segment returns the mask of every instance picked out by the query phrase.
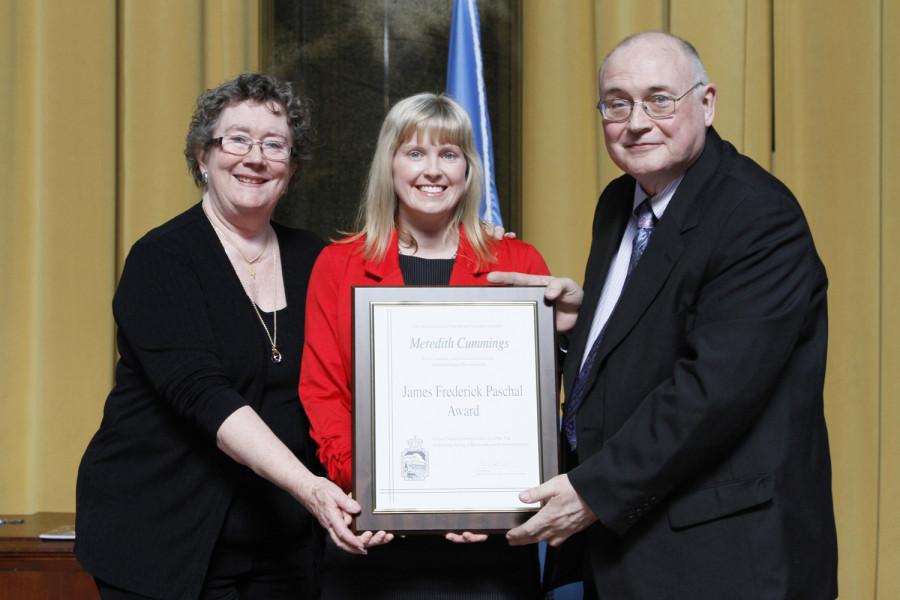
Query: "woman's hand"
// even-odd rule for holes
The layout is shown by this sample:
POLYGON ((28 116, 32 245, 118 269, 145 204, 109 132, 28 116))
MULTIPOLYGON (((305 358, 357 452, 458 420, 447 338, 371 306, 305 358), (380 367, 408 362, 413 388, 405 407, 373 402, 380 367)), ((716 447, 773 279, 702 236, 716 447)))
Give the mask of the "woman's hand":
POLYGON ((486 534, 480 534, 466 531, 461 533, 451 532, 445 533, 445 539, 455 543, 477 543, 486 541, 488 537, 486 534))
POLYGON ((390 543, 394 538, 394 534, 389 532, 381 531, 376 532, 366 531, 360 537, 363 541, 366 548, 369 548, 390 543))
POLYGON ((328 532, 335 544, 341 549, 353 554, 366 554, 368 548, 386 544, 394 539, 394 534, 383 531, 374 532, 368 531, 356 536, 350 528, 353 516, 360 512, 361 507, 351 496, 346 494, 335 484, 329 480, 321 477, 314 477, 313 483, 304 486, 309 498, 305 498, 302 490, 298 499, 306 506, 328 532))
POLYGON ((556 329, 558 333, 566 333, 574 326, 584 295, 583 289, 572 279, 555 277, 547 275, 534 275, 522 273, 494 271, 487 274, 487 280, 492 283, 512 285, 535 285, 546 286, 544 298, 548 301, 555 304, 556 310, 556 329))
POLYGON ((250 406, 242 406, 225 419, 217 432, 217 445, 226 454, 236 461, 251 468, 256 474, 290 493, 294 498, 305 506, 328 532, 335 544, 343 550, 356 554, 366 554, 366 545, 360 537, 353 534, 349 527, 353 516, 361 511, 360 505, 329 480, 313 475, 269 428, 250 406))
POLYGON ((351 531, 349 526, 352 521, 352 517, 360 512, 361 507, 354 499, 347 495, 335 484, 327 479, 310 475, 310 479, 301 485, 297 493, 297 498, 313 515, 328 532, 336 546, 347 552, 355 554, 366 554, 367 547, 375 544, 371 543, 372 532, 366 532, 358 536, 351 531))

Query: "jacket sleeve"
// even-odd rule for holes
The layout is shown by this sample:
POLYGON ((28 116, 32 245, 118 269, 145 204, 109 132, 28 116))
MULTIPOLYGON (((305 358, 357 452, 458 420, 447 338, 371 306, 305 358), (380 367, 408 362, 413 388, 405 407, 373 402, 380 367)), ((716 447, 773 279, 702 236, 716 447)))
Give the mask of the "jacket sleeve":
POLYGON ((135 244, 128 256, 113 302, 113 309, 118 328, 119 343, 122 360, 143 373, 152 388, 182 418, 192 423, 213 440, 223 420, 247 402, 234 388, 217 353, 218 344, 211 327, 203 289, 194 267, 187 259, 157 240, 150 242, 143 240, 135 244))
POLYGON ((507 239, 505 245, 507 252, 507 256, 501 259, 501 265, 495 270, 506 270, 534 275, 549 275, 550 271, 541 255, 534 246, 518 240, 512 239, 507 239))
POLYGON ((331 479, 346 491, 350 491, 352 462, 351 413, 351 388, 349 366, 341 359, 341 349, 350 344, 350 340, 341 339, 339 328, 339 294, 349 292, 342 284, 343 265, 327 247, 320 255, 312 271, 306 303, 305 338, 299 386, 299 396, 311 423, 311 436, 318 445, 318 456, 331 479))
POLYGON ((568 474, 575 489, 607 527, 622 534, 640 518, 642 513, 721 459, 754 424, 774 392, 795 348, 814 326, 810 317, 817 310, 824 310, 825 276, 800 208, 786 193, 772 197, 749 193, 724 221, 686 324, 686 345, 670 374, 645 396, 623 426, 606 440, 601 449, 585 459, 568 474))

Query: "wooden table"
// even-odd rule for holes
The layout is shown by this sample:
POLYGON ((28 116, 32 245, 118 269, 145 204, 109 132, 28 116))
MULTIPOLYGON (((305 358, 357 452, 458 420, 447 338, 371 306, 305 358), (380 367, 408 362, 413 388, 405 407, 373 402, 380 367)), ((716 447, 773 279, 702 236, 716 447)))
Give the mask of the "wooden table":
POLYGON ((42 512, 31 515, 16 515, 0 514, 3 520, 24 519, 24 524, 0 524, 0 598, 22 600, 98 600, 99 596, 92 578, 81 567, 73 553, 74 541, 49 541, 39 539, 40 534, 64 525, 73 525, 75 514, 42 512))

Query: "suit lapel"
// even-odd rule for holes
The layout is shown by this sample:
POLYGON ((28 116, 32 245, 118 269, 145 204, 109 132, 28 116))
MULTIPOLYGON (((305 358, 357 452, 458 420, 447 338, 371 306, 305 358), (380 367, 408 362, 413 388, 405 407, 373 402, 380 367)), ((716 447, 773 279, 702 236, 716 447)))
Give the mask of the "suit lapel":
POLYGON ((459 239, 457 255, 451 274, 449 284, 454 286, 465 285, 487 285, 487 282, 483 279, 483 275, 492 269, 489 265, 483 264, 479 261, 475 252, 470 244, 466 235, 464 226, 460 225, 459 239))
MULTIPOLYGON (((454 263, 449 285, 476 285, 485 283, 481 276, 490 270, 489 266, 481 265, 466 237, 464 227, 460 226, 460 236, 457 259, 454 263)), ((385 257, 379 261, 373 260, 364 260, 364 269, 368 278, 383 286, 403 286, 404 282, 399 260, 399 237, 398 232, 395 228, 385 257)))
MULTIPOLYGON (((697 225, 700 218, 700 198, 702 189, 709 187, 709 181, 719 168, 722 141, 712 127, 708 129, 703 153, 687 172, 655 230, 646 251, 631 275, 606 326, 606 330, 589 378, 589 386, 593 384, 606 358, 628 335, 653 303, 684 251, 684 234, 697 225)), ((623 227, 616 239, 616 249, 621 241, 623 227)), ((605 270, 599 271, 604 279, 609 266, 607 261, 605 270)), ((574 382, 574 374, 567 371, 567 379, 574 382)), ((592 313, 595 309, 599 296, 593 302, 592 313)), ((632 210, 629 202, 627 210, 632 210)), ((585 349, 582 343, 581 352, 585 349)))
POLYGON ((381 260, 367 259, 363 260, 363 267, 367 278, 379 285, 390 286, 403 286, 404 282, 399 262, 398 232, 395 228, 392 233, 392 238, 388 246, 385 256, 381 260))
POLYGON ((568 397, 579 370, 589 334, 610 265, 617 252, 631 213, 631 207, 633 200, 634 180, 629 177, 623 177, 611 184, 612 188, 599 199, 593 234, 593 239, 584 279, 584 297, 576 326, 569 338, 568 353, 571 358, 565 362, 564 369, 566 392, 568 397))
POLYGON ((679 225, 664 217, 669 216, 668 209, 654 232, 646 251, 631 275, 608 321, 595 365, 601 364, 606 356, 628 334, 656 297, 684 249, 679 225))

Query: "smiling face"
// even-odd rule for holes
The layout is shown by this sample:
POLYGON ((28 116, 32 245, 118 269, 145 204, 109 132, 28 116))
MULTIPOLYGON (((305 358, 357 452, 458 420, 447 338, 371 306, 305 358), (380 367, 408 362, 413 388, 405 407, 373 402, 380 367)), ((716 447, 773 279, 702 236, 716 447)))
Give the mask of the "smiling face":
MULTIPOLYGON (((216 211, 225 219, 234 220, 253 213, 270 213, 287 188, 295 169, 290 160, 274 161, 263 156, 259 145, 254 145, 246 156, 238 156, 224 152, 220 146, 213 144, 204 151, 198 149, 197 157, 201 170, 209 174, 205 194, 216 211)), ((291 146, 291 132, 282 106, 276 115, 268 105, 252 101, 245 101, 223 108, 212 137, 239 135, 256 141, 279 140, 291 146)))
MULTIPOLYGON (((712 124, 715 111, 716 89, 712 84, 706 84, 689 93, 677 103, 674 116, 651 120, 639 103, 635 105, 628 120, 621 123, 603 122, 606 146, 612 160, 624 171, 635 178, 646 192, 652 196, 673 180, 683 174, 702 152, 707 128, 712 124)), ((599 83, 600 99, 606 101, 616 98, 642 100, 654 94, 663 94, 676 98, 698 83, 698 70, 683 48, 674 40, 660 34, 649 34, 628 42, 614 51, 605 62, 599 83)))
POLYGON ((395 193, 398 199, 398 212, 401 223, 412 229, 430 229, 436 226, 449 226, 458 204, 466 191, 466 173, 467 163, 463 152, 457 145, 435 141, 430 131, 424 130, 421 135, 414 135, 399 145, 393 156, 392 173, 395 193))

